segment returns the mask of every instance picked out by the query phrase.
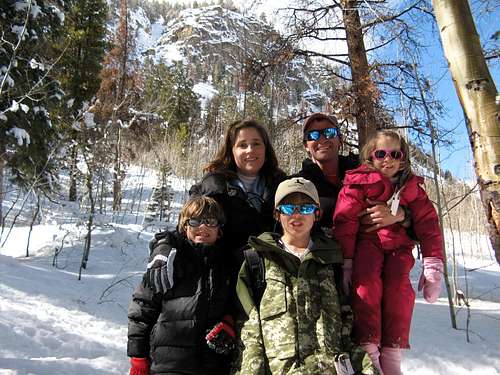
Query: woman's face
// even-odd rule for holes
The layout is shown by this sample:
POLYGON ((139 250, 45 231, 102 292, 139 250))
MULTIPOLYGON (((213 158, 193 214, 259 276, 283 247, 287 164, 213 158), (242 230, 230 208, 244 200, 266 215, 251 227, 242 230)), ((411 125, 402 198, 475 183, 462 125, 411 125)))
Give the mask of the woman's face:
POLYGON ((258 175, 265 161, 265 153, 266 151, 264 142, 257 129, 250 127, 239 129, 236 140, 232 148, 233 157, 237 168, 237 172, 249 177, 253 177, 258 175))
MULTIPOLYGON (((340 141, 339 137, 335 137, 330 139, 326 139, 322 134, 319 140, 315 141, 306 141, 304 146, 306 150, 310 156, 312 160, 320 164, 327 163, 332 160, 339 157, 338 156, 340 145, 340 141)), ((307 129, 307 131, 318 130, 322 130, 328 128, 335 127, 332 123, 326 120, 322 120, 318 121, 314 121, 307 129)))

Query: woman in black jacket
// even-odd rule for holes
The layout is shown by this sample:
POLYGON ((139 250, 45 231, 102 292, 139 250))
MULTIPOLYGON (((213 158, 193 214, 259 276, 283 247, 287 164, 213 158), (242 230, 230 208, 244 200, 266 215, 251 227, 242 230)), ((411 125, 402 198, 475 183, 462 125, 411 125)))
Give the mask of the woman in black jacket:
POLYGON ((249 235, 257 235, 265 231, 274 230, 273 209, 273 199, 277 186, 285 177, 285 173, 279 168, 277 159, 267 131, 262 125, 253 120, 244 120, 232 123, 226 131, 223 143, 215 157, 204 169, 205 175, 200 183, 191 187, 190 196, 198 196, 203 195, 210 196, 217 200, 221 205, 227 218, 223 242, 234 251, 234 258, 238 264, 242 263, 243 257, 240 249, 246 245, 249 235))
POLYGON ((226 266, 225 256, 218 245, 218 240, 221 235, 221 227, 224 222, 224 214, 220 206, 214 199, 207 197, 197 197, 187 202, 181 212, 177 230, 158 236, 141 284, 135 289, 128 313, 129 320, 127 353, 131 358, 131 375, 147 375, 151 374, 176 375, 180 374, 197 375, 225 375, 229 374, 234 337, 233 322, 235 295, 235 276, 238 271, 226 266))

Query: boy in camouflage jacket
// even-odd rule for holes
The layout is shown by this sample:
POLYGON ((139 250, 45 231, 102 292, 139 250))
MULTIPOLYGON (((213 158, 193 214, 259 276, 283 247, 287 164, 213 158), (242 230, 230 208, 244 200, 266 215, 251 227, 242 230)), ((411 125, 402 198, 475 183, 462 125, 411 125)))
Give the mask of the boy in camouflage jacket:
POLYGON ((275 218, 280 222, 284 234, 264 233, 257 237, 250 237, 249 246, 260 255, 264 262, 265 274, 265 287, 260 304, 255 305, 246 264, 241 268, 237 288, 238 297, 249 318, 242 327, 241 337, 244 347, 240 375, 292 374, 310 375, 339 374, 355 374, 348 360, 346 364, 338 359, 346 356, 342 351, 342 323, 339 299, 335 282, 334 265, 342 263, 341 249, 336 242, 320 235, 311 235, 311 230, 320 217, 318 192, 311 182, 302 178, 293 178, 280 183, 275 198, 275 218), (338 370, 344 365, 344 370, 338 370))

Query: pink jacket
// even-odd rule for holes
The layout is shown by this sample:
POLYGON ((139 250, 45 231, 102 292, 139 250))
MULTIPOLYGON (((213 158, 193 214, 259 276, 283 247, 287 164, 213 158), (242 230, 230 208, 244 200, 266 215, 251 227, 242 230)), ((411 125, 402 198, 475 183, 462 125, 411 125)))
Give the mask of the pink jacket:
MULTIPOLYGON (((344 257, 349 259, 354 257, 357 239, 366 238, 379 239, 382 249, 396 249, 402 246, 414 247, 414 243, 401 225, 395 224, 370 233, 359 232, 360 226, 357 214, 369 206, 365 199, 387 202, 394 193, 394 187, 390 180, 379 172, 366 165, 363 165, 353 170, 347 171, 343 183, 343 187, 339 194, 333 218, 334 222, 333 229, 335 236, 342 246, 344 257)), ((437 214, 425 191, 420 185, 424 183, 424 179, 420 176, 410 175, 400 192, 400 205, 409 208, 412 218, 412 228, 419 242, 424 257, 435 257, 443 259, 442 246, 442 239, 437 214)))

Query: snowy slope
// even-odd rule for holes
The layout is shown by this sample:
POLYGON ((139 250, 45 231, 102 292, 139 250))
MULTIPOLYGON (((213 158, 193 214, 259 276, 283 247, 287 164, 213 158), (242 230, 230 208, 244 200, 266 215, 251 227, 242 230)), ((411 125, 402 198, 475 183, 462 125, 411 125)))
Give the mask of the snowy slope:
MULTIPOLYGON (((82 271, 82 281, 77 281, 82 252, 83 236, 76 223, 69 220, 62 226, 60 218, 73 216, 74 207, 67 203, 45 216, 41 224, 36 226, 32 235, 29 259, 24 257, 28 227, 24 225, 15 228, 0 251, 0 374, 77 375, 126 374, 129 367, 126 355, 126 339, 127 327, 126 310, 134 287, 140 280, 148 256, 147 243, 158 226, 149 226, 140 221, 136 224, 132 214, 120 224, 112 223, 110 215, 101 218, 95 230, 87 269, 82 271), (57 261, 58 268, 52 266, 54 250, 61 242, 61 236, 67 231, 71 232, 57 261)), ((463 239, 466 257, 459 260, 459 281, 464 291, 464 269, 478 269, 468 273, 469 293, 476 298, 471 300, 470 344, 466 342, 465 331, 451 329, 447 300, 444 293, 437 303, 429 305, 418 294, 412 328, 411 350, 406 352, 403 367, 406 374, 419 375, 492 375, 500 373, 500 268, 492 258, 488 243, 483 237, 476 246, 476 237, 463 239), (475 258, 468 256, 474 250, 475 258)), ((178 211, 190 182, 171 178, 170 182, 175 194, 174 210, 178 211)), ((467 312, 462 308, 458 314, 458 325, 462 329, 466 326, 467 312)), ((142 181, 147 189, 152 189, 155 183, 153 176, 146 176, 142 181)), ((126 183, 130 190, 142 180, 136 176, 126 183)), ((412 280, 416 284, 420 267, 418 261, 412 273, 412 280)))

